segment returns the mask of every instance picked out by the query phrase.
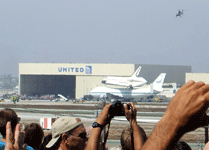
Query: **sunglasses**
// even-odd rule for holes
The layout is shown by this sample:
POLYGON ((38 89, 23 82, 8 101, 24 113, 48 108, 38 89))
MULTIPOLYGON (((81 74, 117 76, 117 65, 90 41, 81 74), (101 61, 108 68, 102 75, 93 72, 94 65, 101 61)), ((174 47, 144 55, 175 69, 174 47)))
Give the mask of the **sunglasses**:
POLYGON ((75 136, 80 138, 86 141, 88 140, 87 133, 85 132, 83 132, 77 135, 73 135, 71 132, 67 132, 67 134, 71 136, 75 136))

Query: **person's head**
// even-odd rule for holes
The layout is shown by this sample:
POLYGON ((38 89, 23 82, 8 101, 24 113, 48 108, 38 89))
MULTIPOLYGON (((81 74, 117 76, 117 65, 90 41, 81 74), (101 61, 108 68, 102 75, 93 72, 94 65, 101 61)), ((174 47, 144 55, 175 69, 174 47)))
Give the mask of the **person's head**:
POLYGON ((192 150, 190 146, 185 142, 181 141, 179 141, 175 146, 173 150, 192 150))
MULTIPOLYGON (((134 139, 131 139, 131 135, 133 131, 132 130, 130 126, 127 126, 122 132, 120 140, 122 148, 122 150, 132 150, 132 142, 134 141, 130 141, 134 139)), ((145 132, 139 125, 138 127, 140 132, 141 138, 142 136, 142 141, 141 141, 143 145, 146 141, 147 139, 147 137, 145 132)))
POLYGON ((85 148, 85 143, 87 139, 86 135, 86 131, 80 119, 66 116, 58 118, 53 124, 52 127, 52 138, 48 144, 47 143, 46 148, 50 148, 56 146, 57 148, 60 147, 64 150, 71 149, 77 149, 81 150, 85 148))
POLYGON ((17 124, 19 121, 19 119, 17 115, 14 110, 7 108, 6 108, 0 111, 0 132, 5 140, 6 136, 6 126, 7 122, 11 122, 11 124, 12 132, 14 133, 15 128, 17 124))
POLYGON ((24 130, 25 132, 25 143, 30 146, 34 148, 34 149, 38 149, 42 142, 43 136, 44 138, 44 133, 42 128, 39 124, 35 123, 30 123, 32 124, 28 124, 25 128, 24 130))

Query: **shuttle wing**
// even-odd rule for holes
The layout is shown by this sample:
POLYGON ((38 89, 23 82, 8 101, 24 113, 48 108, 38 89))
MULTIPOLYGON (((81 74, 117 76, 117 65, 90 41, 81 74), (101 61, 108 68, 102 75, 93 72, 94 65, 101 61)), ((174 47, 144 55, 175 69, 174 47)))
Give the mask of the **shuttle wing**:
POLYGON ((126 86, 128 85, 128 82, 124 80, 123 82, 120 78, 107 78, 103 80, 102 79, 102 83, 112 85, 126 86))

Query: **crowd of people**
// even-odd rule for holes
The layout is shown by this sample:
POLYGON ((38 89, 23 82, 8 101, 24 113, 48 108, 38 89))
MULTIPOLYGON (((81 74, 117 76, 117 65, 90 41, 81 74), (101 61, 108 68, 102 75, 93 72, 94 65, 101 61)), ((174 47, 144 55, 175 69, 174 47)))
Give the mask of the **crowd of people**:
MULTIPOLYGON (((130 125, 124 128, 121 134, 121 147, 107 147, 106 143, 106 139, 108 135, 108 130, 106 136, 103 140, 101 135, 104 128, 109 125, 113 117, 110 113, 110 108, 112 108, 112 104, 107 104, 92 125, 93 128, 89 137, 87 135, 84 125, 81 120, 82 119, 66 116, 60 117, 53 123, 51 133, 44 137, 43 131, 39 124, 33 123, 30 124, 25 127, 24 131, 21 132, 18 115, 11 109, 6 108, 0 111, 0 132, 3 138, 0 142, 0 149, 13 150, 25 149, 32 150, 84 150, 101 150, 105 149, 138 150, 191 150, 191 147, 186 143, 179 139, 186 133, 201 127, 209 125, 209 117, 206 112, 209 106, 209 85, 202 82, 189 81, 180 88, 170 102, 162 119, 157 123, 150 136, 148 138, 145 132, 137 123, 137 112, 135 107, 132 103, 123 105, 125 116, 130 123, 130 125)), ((209 144, 206 144, 204 150, 209 150, 209 144)))

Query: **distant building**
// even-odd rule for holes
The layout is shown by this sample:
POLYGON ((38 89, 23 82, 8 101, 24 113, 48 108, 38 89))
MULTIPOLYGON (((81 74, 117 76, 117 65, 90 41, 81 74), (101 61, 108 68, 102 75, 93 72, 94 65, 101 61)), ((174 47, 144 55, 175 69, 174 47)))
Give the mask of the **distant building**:
POLYGON ((185 78, 186 82, 190 80, 195 80, 193 81, 197 82, 201 81, 207 84, 209 84, 209 73, 186 73, 186 80, 185 78))
POLYGON ((131 76, 138 66, 142 66, 142 69, 139 75, 147 80, 148 84, 154 81, 160 73, 167 73, 165 80, 165 83, 176 83, 179 85, 183 85, 185 82, 185 73, 191 73, 191 66, 186 66, 164 65, 156 65, 134 64, 126 64, 90 63, 29 63, 19 63, 19 94, 23 95, 32 96, 39 96, 48 94, 52 94, 56 95, 61 94, 67 97, 68 96, 72 98, 79 98, 89 94, 90 91, 97 86, 105 86, 100 81, 108 76, 125 76, 123 77, 131 76))

